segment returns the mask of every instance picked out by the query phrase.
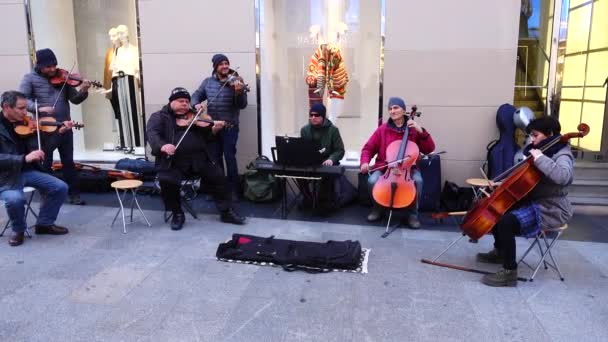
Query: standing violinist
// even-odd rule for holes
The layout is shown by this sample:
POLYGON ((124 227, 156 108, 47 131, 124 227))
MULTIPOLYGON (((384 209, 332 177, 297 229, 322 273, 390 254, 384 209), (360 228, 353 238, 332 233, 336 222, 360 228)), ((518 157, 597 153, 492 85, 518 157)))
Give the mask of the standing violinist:
POLYGON ((573 214, 573 209, 567 197, 567 186, 573 182, 573 156, 568 142, 558 142, 544 151, 540 149, 560 136, 561 126, 557 120, 552 117, 541 117, 530 122, 526 128, 526 132, 531 136, 532 143, 525 148, 524 155, 533 157, 534 166, 542 173, 540 181, 529 194, 517 203, 515 207, 502 216, 495 225, 492 231, 495 240, 494 249, 487 253, 477 253, 477 260, 484 263, 501 264, 503 268, 494 274, 485 275, 482 279, 483 284, 496 287, 517 285, 517 269, 515 235, 521 235, 527 237, 535 237, 542 227, 547 228, 561 227, 569 221, 573 214))
POLYGON ((67 196, 68 187, 64 182, 39 170, 40 163, 44 158, 44 153, 36 144, 36 137, 22 138, 15 133, 15 125, 23 121, 27 113, 27 101, 25 95, 16 91, 8 91, 1 94, 0 131, 0 198, 4 203, 7 213, 8 219, 11 223, 13 232, 9 240, 9 246, 20 246, 24 241, 24 233, 27 228, 26 217, 26 198, 22 189, 26 186, 34 187, 44 195, 35 227, 35 234, 41 234, 60 235, 69 233, 66 228, 54 225, 60 208, 67 196))
MULTIPOLYGON (((370 175, 368 179, 368 185, 370 196, 372 193, 373 187, 381 175, 385 174, 387 162, 392 162, 386 160, 386 151, 389 145, 393 142, 402 139, 407 129, 408 131, 408 142, 417 144, 421 153, 427 154, 432 152, 435 148, 435 144, 430 134, 415 121, 406 114, 406 105, 403 99, 396 97, 390 97, 388 104, 388 108, 390 117, 387 122, 378 127, 364 146, 361 153, 360 168, 360 173, 368 173, 372 168, 374 171, 370 175), (369 164, 371 160, 376 155, 375 164, 371 169, 369 164)), ((407 218, 407 222, 410 228, 415 229, 420 228, 420 223, 418 217, 418 199, 421 195, 423 183, 422 177, 419 171, 414 164, 411 169, 411 176, 415 182, 416 192, 416 198, 412 204, 407 208, 409 212, 407 218)), ((382 216, 383 210, 372 198, 373 207, 366 219, 371 222, 379 220, 382 216)))
POLYGON ((238 200, 238 187, 239 183, 238 168, 236 157, 236 148, 239 132, 239 115, 241 110, 247 107, 247 88, 236 71, 231 69, 229 59, 223 54, 215 54, 212 59, 213 70, 212 75, 204 80, 192 96, 192 101, 197 110, 202 107, 202 101, 214 99, 208 105, 208 113, 215 120, 221 120, 230 124, 232 128, 219 131, 216 137, 216 141, 210 145, 215 162, 223 169, 224 160, 225 158, 228 184, 234 200, 238 200))
POLYGON ((156 163, 161 190, 161 194, 166 210, 172 212, 171 230, 179 230, 184 226, 185 216, 181 206, 180 189, 182 181, 189 178, 201 177, 214 198, 216 206, 221 214, 220 218, 224 222, 236 224, 244 224, 245 219, 237 214, 232 207, 230 194, 226 189, 226 180, 221 169, 211 157, 207 147, 207 141, 210 134, 217 134, 224 126, 225 122, 221 121, 204 122, 196 121, 188 131, 187 127, 194 114, 190 107, 191 96, 186 89, 179 87, 172 90, 168 103, 159 111, 152 114, 147 124, 147 135, 156 163), (184 137, 180 144, 176 146, 182 137, 184 137))
POLYGON ((59 128, 57 132, 43 135, 43 149, 46 156, 43 166, 46 172, 50 172, 53 160, 53 151, 58 149, 62 165, 63 177, 69 187, 69 203, 84 206, 85 202, 80 198, 80 193, 77 184, 77 175, 73 158, 73 133, 72 128, 74 124, 70 114, 70 102, 77 105, 86 100, 88 96, 88 90, 91 84, 87 79, 83 81, 79 90, 72 86, 60 84, 55 86, 49 81, 58 74, 56 54, 50 49, 36 50, 36 62, 34 70, 30 73, 25 75, 20 84, 20 91, 28 98, 28 111, 35 112, 35 100, 37 100, 38 110, 41 116, 51 116, 59 122, 63 122, 63 126, 59 128))

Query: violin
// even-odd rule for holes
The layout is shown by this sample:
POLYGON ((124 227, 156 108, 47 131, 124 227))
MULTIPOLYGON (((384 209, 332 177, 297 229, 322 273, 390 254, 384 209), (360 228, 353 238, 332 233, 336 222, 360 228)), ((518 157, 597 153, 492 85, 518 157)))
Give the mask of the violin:
POLYGON ((236 92, 241 93, 246 92, 244 93, 250 92, 250 88, 248 84, 245 84, 244 79, 234 70, 230 70, 227 81, 226 82, 227 84, 235 89, 237 84, 241 84, 244 86, 238 91, 236 92))
MULTIPOLYGON (((14 130, 19 136, 24 137, 28 137, 34 134, 38 129, 35 120, 29 116, 26 116, 23 122, 15 126, 14 130)), ((39 118, 39 123, 38 127, 41 132, 50 133, 54 132, 60 127, 64 126, 63 122, 59 122, 53 117, 49 117, 45 117, 39 118)), ((78 129, 82 128, 85 126, 75 121, 73 128, 78 129)))
MULTIPOLYGON (((69 86, 76 87, 80 86, 85 80, 80 74, 76 73, 71 73, 65 69, 57 68, 55 76, 48 78, 50 84, 57 87, 63 86, 65 84, 69 86)), ((104 86, 98 81, 90 81, 91 85, 97 88, 101 88, 104 86)))
MULTIPOLYGON (((182 127, 188 127, 196 114, 193 110, 191 110, 183 115, 176 117, 176 122, 177 126, 182 127)), ((201 114, 197 120, 197 122, 204 122, 213 125, 215 122, 209 114, 205 113, 201 114)), ((224 122, 224 128, 231 128, 234 126, 228 122, 224 122)))
MULTIPOLYGON (((129 171, 110 168, 102 168, 94 165, 76 162, 74 164, 76 170, 80 170, 87 169, 96 172, 103 171, 107 171, 108 177, 109 178, 120 180, 131 179, 140 179, 141 177, 140 173, 133 172, 129 171)), ((53 162, 51 169, 54 171, 62 170, 63 166, 61 162, 53 162)))

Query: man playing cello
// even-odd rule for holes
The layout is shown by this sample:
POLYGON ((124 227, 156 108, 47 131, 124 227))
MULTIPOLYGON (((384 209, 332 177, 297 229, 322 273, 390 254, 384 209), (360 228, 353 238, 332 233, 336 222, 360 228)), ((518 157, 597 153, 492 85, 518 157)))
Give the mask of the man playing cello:
POLYGON ((555 138, 560 135, 561 127, 558 121, 551 117, 543 117, 531 121, 526 128, 532 139, 532 143, 524 151, 524 155, 532 155, 534 159, 534 165, 542 174, 540 181, 533 190, 512 209, 503 215, 494 226, 492 232, 495 238, 494 249, 487 253, 477 253, 477 261, 485 263, 502 264, 503 268, 494 274, 485 275, 482 279, 483 283, 489 286, 517 286, 517 269, 515 235, 521 235, 527 237, 533 237, 540 231, 541 227, 555 228, 566 224, 573 215, 573 210, 567 196, 567 186, 573 182, 573 157, 569 143, 560 141, 543 152, 540 149, 555 138))
MULTIPOLYGON (((387 122, 378 127, 364 146, 361 153, 361 158, 360 173, 368 173, 370 170, 370 161, 376 155, 375 165, 371 168, 374 169, 368 179, 368 185, 370 196, 376 182, 379 178, 386 170, 383 166, 387 165, 386 157, 386 151, 388 146, 393 142, 402 139, 407 128, 408 132, 408 140, 417 144, 421 153, 427 154, 432 152, 435 148, 435 144, 430 134, 416 122, 406 114, 406 105, 403 99, 396 97, 390 97, 388 104, 389 113, 390 117, 387 122)), ((422 177, 419 170, 414 166, 411 171, 415 183, 416 191, 416 198, 409 208, 408 225, 413 229, 417 229, 421 226, 418 217, 418 199, 422 192, 423 182, 422 177)), ((382 217, 382 208, 372 200, 374 205, 372 210, 367 217, 367 221, 376 221, 382 217)))

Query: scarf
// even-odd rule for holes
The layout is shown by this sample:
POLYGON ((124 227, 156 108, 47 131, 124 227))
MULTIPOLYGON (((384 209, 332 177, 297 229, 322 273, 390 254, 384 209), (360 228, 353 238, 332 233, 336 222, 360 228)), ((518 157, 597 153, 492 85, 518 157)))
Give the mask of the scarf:
MULTIPOLYGON (((545 146, 561 138, 560 134, 547 138, 537 145, 530 144, 524 147, 524 155, 529 157, 531 149, 538 149, 542 150, 545 146)), ((558 142, 554 144, 554 145, 543 151, 543 154, 551 158, 560 150, 568 145, 568 142, 558 142)))

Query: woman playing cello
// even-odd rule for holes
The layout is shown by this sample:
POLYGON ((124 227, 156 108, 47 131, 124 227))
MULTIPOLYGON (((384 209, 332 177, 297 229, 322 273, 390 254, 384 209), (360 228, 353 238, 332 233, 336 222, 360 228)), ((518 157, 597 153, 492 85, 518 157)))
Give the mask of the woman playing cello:
MULTIPOLYGON (((426 154, 430 153, 436 148, 433 140, 429 133, 410 117, 406 113, 406 105, 403 99, 396 97, 390 97, 388 104, 389 113, 390 117, 387 122, 378 127, 364 146, 361 153, 361 161, 360 169, 361 173, 368 173, 370 169, 369 163, 374 156, 376 156, 375 164, 372 169, 373 171, 368 179, 368 183, 369 193, 372 194, 373 188, 380 176, 384 174, 388 162, 393 162, 393 160, 386 160, 386 152, 389 145, 393 142, 402 139, 407 129, 408 135, 408 141, 417 144, 420 152, 426 154)), ((422 191, 423 181, 420 173, 414 165, 411 170, 411 176, 415 182, 416 192, 416 198, 409 207, 408 224, 412 229, 417 229, 421 226, 418 217, 418 198, 422 191)), ((382 208, 372 199, 374 206, 367 218, 370 221, 375 221, 381 218, 382 214, 382 208)))
POLYGON ((483 283, 490 286, 517 286, 517 269, 515 235, 521 235, 527 237, 533 237, 540 231, 541 227, 551 228, 560 227, 569 221, 573 214, 573 210, 567 196, 567 186, 573 182, 573 156, 568 142, 558 142, 542 152, 544 146, 560 137, 561 126, 557 120, 551 117, 544 117, 532 120, 526 128, 532 139, 532 143, 524 153, 533 157, 535 166, 542 174, 540 181, 532 191, 499 219, 492 230, 495 239, 494 249, 487 253, 476 254, 478 262, 502 264, 503 268, 494 274, 485 275, 482 279, 483 283))

